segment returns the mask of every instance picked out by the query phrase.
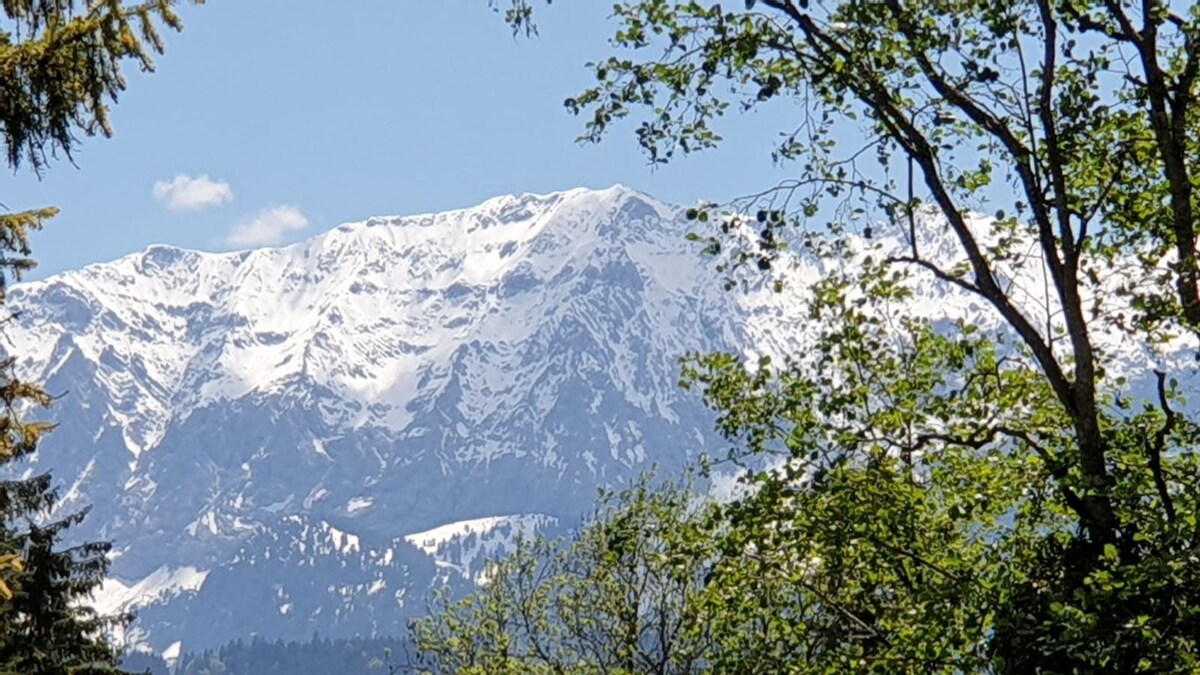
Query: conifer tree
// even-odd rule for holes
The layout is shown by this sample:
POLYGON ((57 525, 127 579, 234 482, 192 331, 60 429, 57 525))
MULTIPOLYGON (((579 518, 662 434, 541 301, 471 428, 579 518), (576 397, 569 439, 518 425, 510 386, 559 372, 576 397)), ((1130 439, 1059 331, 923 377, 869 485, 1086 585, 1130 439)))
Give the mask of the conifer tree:
MULTIPOLYGON (((106 542, 91 542, 59 549, 63 532, 82 521, 86 512, 76 512, 40 525, 27 519, 23 529, 5 527, 3 534, 10 544, 19 546, 23 558, 22 573, 15 578, 13 597, 0 608, 0 620, 5 628, 0 634, 0 673, 115 673, 119 654, 105 638, 109 629, 127 623, 128 616, 101 616, 85 602, 107 573, 109 562, 106 556, 112 546, 106 542)), ((11 504, 13 513, 5 513, 7 522, 18 521, 29 513, 52 512, 57 494, 51 489, 49 473, 33 479, 3 486, 18 493, 18 499, 11 504)))
MULTIPOLYGON (((61 155, 69 159, 79 135, 113 134, 107 109, 126 86, 120 67, 130 60, 143 70, 153 69, 152 55, 163 51, 159 27, 181 28, 171 0, 127 2, 120 0, 3 0, 0 4, 0 132, 7 164, 14 170, 27 166, 40 176, 50 160, 61 155)), ((62 534, 83 519, 84 512, 63 515, 54 511, 57 497, 48 473, 27 479, 0 481, 0 673, 114 673, 117 653, 106 641, 105 630, 125 617, 100 617, 85 604, 108 570, 107 542, 62 547, 62 534)), ((38 383, 23 380, 16 371, 17 356, 0 348, 0 466, 8 466, 34 451, 53 424, 37 417, 37 411, 50 405, 52 398, 38 383)), ((6 286, 34 266, 28 236, 58 211, 52 207, 0 214, 0 306, 6 286)), ((14 316, 0 310, 0 331, 14 316)))

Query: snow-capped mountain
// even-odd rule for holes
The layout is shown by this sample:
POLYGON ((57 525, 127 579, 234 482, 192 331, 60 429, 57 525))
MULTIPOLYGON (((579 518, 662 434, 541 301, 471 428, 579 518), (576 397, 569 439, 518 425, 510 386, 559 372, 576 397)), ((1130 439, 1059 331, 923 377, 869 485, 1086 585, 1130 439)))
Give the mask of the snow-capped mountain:
POLYGON ((211 254, 156 245, 139 254, 11 288, 9 299, 21 320, 6 336, 24 371, 63 395, 52 412, 60 423, 28 470, 52 468, 66 495, 62 509, 93 506, 83 534, 115 542, 114 577, 98 602, 141 607, 131 638, 157 650, 208 647, 251 634, 286 638, 400 631, 405 616, 422 609, 429 582, 451 568, 462 579, 474 578, 500 541, 560 518, 572 523, 592 505, 596 489, 657 464, 670 468, 714 447, 711 415, 694 395, 677 389, 677 357, 690 350, 739 349, 767 334, 751 327, 754 316, 780 321, 776 299, 724 293, 696 245, 686 241, 682 211, 620 186, 604 190, 500 197, 466 210, 349 223, 292 246, 211 254))
MULTIPOLYGON (((23 372, 62 394, 52 413, 59 425, 26 471, 52 468, 65 493, 61 509, 93 507, 81 535, 115 542, 114 577, 96 600, 102 608, 135 607, 140 617, 125 638, 169 656, 255 635, 290 639, 400 633, 407 617, 425 610, 430 584, 480 582, 484 560, 534 530, 572 525, 592 507, 597 489, 658 464, 670 471, 702 452, 719 454, 724 446, 713 434, 713 417, 695 394, 677 389, 677 357, 692 350, 794 355, 812 328, 796 294, 761 288, 730 294, 688 233, 683 211, 621 187, 500 197, 471 208, 430 215, 378 218, 347 224, 292 246, 210 254, 160 246, 117 260, 11 288, 8 301, 21 317, 4 335, 23 372)), ((918 277, 913 301, 895 312, 995 326, 998 320, 980 300, 918 277)), ((1156 362, 1191 363, 1191 352, 1152 353, 1117 336, 1097 337, 1126 374, 1143 382, 1156 362)), ((1035 294, 1044 287, 1037 265, 997 271, 1012 288, 1035 294)), ((801 292, 826 263, 797 256, 787 273, 801 292)), ((932 228, 921 249, 954 263, 954 242, 932 228)))

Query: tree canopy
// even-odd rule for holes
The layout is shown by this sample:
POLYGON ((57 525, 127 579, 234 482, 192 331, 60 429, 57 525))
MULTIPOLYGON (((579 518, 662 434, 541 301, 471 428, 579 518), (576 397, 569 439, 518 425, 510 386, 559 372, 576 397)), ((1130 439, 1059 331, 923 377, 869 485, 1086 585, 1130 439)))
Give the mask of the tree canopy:
POLYGON ((417 659, 406 666, 418 672, 497 674, 584 672, 635 673, 690 672, 704 665, 714 635, 701 623, 704 576, 711 572, 712 540, 695 535, 704 523, 704 506, 697 506, 694 493, 684 485, 667 483, 654 486, 647 477, 628 489, 603 495, 595 516, 572 538, 552 540, 541 537, 519 541, 514 554, 488 566, 483 590, 457 601, 444 591, 435 597, 433 615, 412 623, 411 640, 417 659))
MULTIPOLYGON (((748 365, 734 354, 690 355, 683 376, 713 407, 750 490, 714 511, 712 535, 721 545, 705 594, 721 599, 705 620, 726 641, 708 663, 772 663, 799 672, 1195 672, 1200 644, 1200 511, 1195 416, 1179 380, 1194 375, 1200 307, 1196 237, 1197 74, 1200 70, 1200 8, 1152 0, 770 0, 731 4, 638 0, 614 5, 613 54, 588 65, 596 82, 564 103, 586 122, 582 141, 599 141, 627 121, 650 162, 665 163, 720 144, 720 118, 729 112, 779 104, 795 111, 795 125, 782 130, 774 155, 795 177, 742 199, 690 209, 699 239, 733 289, 766 285, 796 296, 809 311, 802 351, 748 365), (756 616, 770 649, 746 651, 739 627, 756 616), (787 274, 796 258, 821 261, 821 278, 801 280, 787 274), (921 311, 911 299, 932 289, 947 300, 948 311, 921 311), (954 314, 956 298, 982 310, 954 314)), ((506 14, 515 29, 533 33, 534 3, 516 0, 506 14)))

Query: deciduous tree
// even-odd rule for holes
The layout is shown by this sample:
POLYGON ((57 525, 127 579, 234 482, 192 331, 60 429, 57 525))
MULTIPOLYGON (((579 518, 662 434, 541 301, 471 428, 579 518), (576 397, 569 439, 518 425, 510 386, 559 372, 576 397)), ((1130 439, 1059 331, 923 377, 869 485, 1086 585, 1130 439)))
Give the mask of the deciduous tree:
POLYGON ((706 609, 700 598, 715 555, 714 539, 697 535, 705 522, 706 507, 688 487, 666 483, 654 490, 646 478, 627 490, 603 496, 595 517, 569 538, 553 540, 542 537, 520 541, 514 554, 489 564, 482 590, 457 600, 443 594, 436 597, 433 614, 412 624, 411 639, 417 658, 415 671, 435 673, 668 673, 696 671, 703 666, 713 638, 700 613, 706 609))
MULTIPOLYGON (((598 141, 627 118, 650 162, 663 163, 720 143, 719 119, 730 110, 782 104, 796 113, 773 155, 795 172, 792 180, 741 200, 691 210, 706 250, 718 257, 730 288, 763 283, 795 296, 810 311, 803 352, 747 367, 734 355, 694 355, 684 375, 716 409, 755 490, 725 508, 729 573, 714 576, 729 589, 731 623, 763 578, 792 584, 787 598, 762 601, 790 609, 773 628, 781 655, 795 671, 964 672, 1195 672, 1200 644, 1200 540, 1195 417, 1177 381, 1192 372, 1200 321, 1200 269, 1196 247, 1197 75, 1200 71, 1200 9, 1160 0, 762 0, 736 5, 640 0, 615 5, 614 54, 590 65, 597 82, 565 103, 587 121, 583 140, 598 141), (793 255, 820 261, 821 278, 802 282, 786 275, 793 255), (941 294, 950 312, 924 312, 910 302, 918 290, 941 294), (954 314, 954 303, 975 304, 979 311, 954 314), (744 575, 748 560, 765 567, 744 575)), ((533 4, 517 0, 507 15, 518 30, 532 28, 533 4)))

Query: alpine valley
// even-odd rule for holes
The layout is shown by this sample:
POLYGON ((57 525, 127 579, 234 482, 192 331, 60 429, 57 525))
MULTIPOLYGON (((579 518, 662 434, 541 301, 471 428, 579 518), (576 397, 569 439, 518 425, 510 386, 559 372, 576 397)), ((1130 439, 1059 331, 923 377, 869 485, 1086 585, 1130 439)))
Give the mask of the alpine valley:
MULTIPOLYGON (((61 395, 50 412, 58 427, 22 471, 52 470, 63 493, 60 510, 92 509, 77 535, 114 542, 113 574, 95 601, 100 608, 137 610, 125 641, 169 658, 252 636, 291 639, 399 634, 407 617, 424 611, 433 585, 476 583, 484 561, 523 533, 572 526, 592 508, 597 491, 653 466, 672 471, 702 453, 720 455, 725 447, 697 393, 678 389, 678 357, 690 351, 728 350, 742 355, 795 353, 806 327, 795 297, 763 285, 726 293, 720 274, 692 241, 683 211, 619 185, 610 189, 498 197, 470 209, 346 224, 291 246, 224 253, 193 252, 164 246, 12 288, 8 299, 20 318, 4 332, 22 371, 61 395)), ((911 311, 993 322, 979 303, 923 286, 911 311)), ((1157 357, 1131 349, 1126 360, 1132 376, 1147 373, 1157 357)))

